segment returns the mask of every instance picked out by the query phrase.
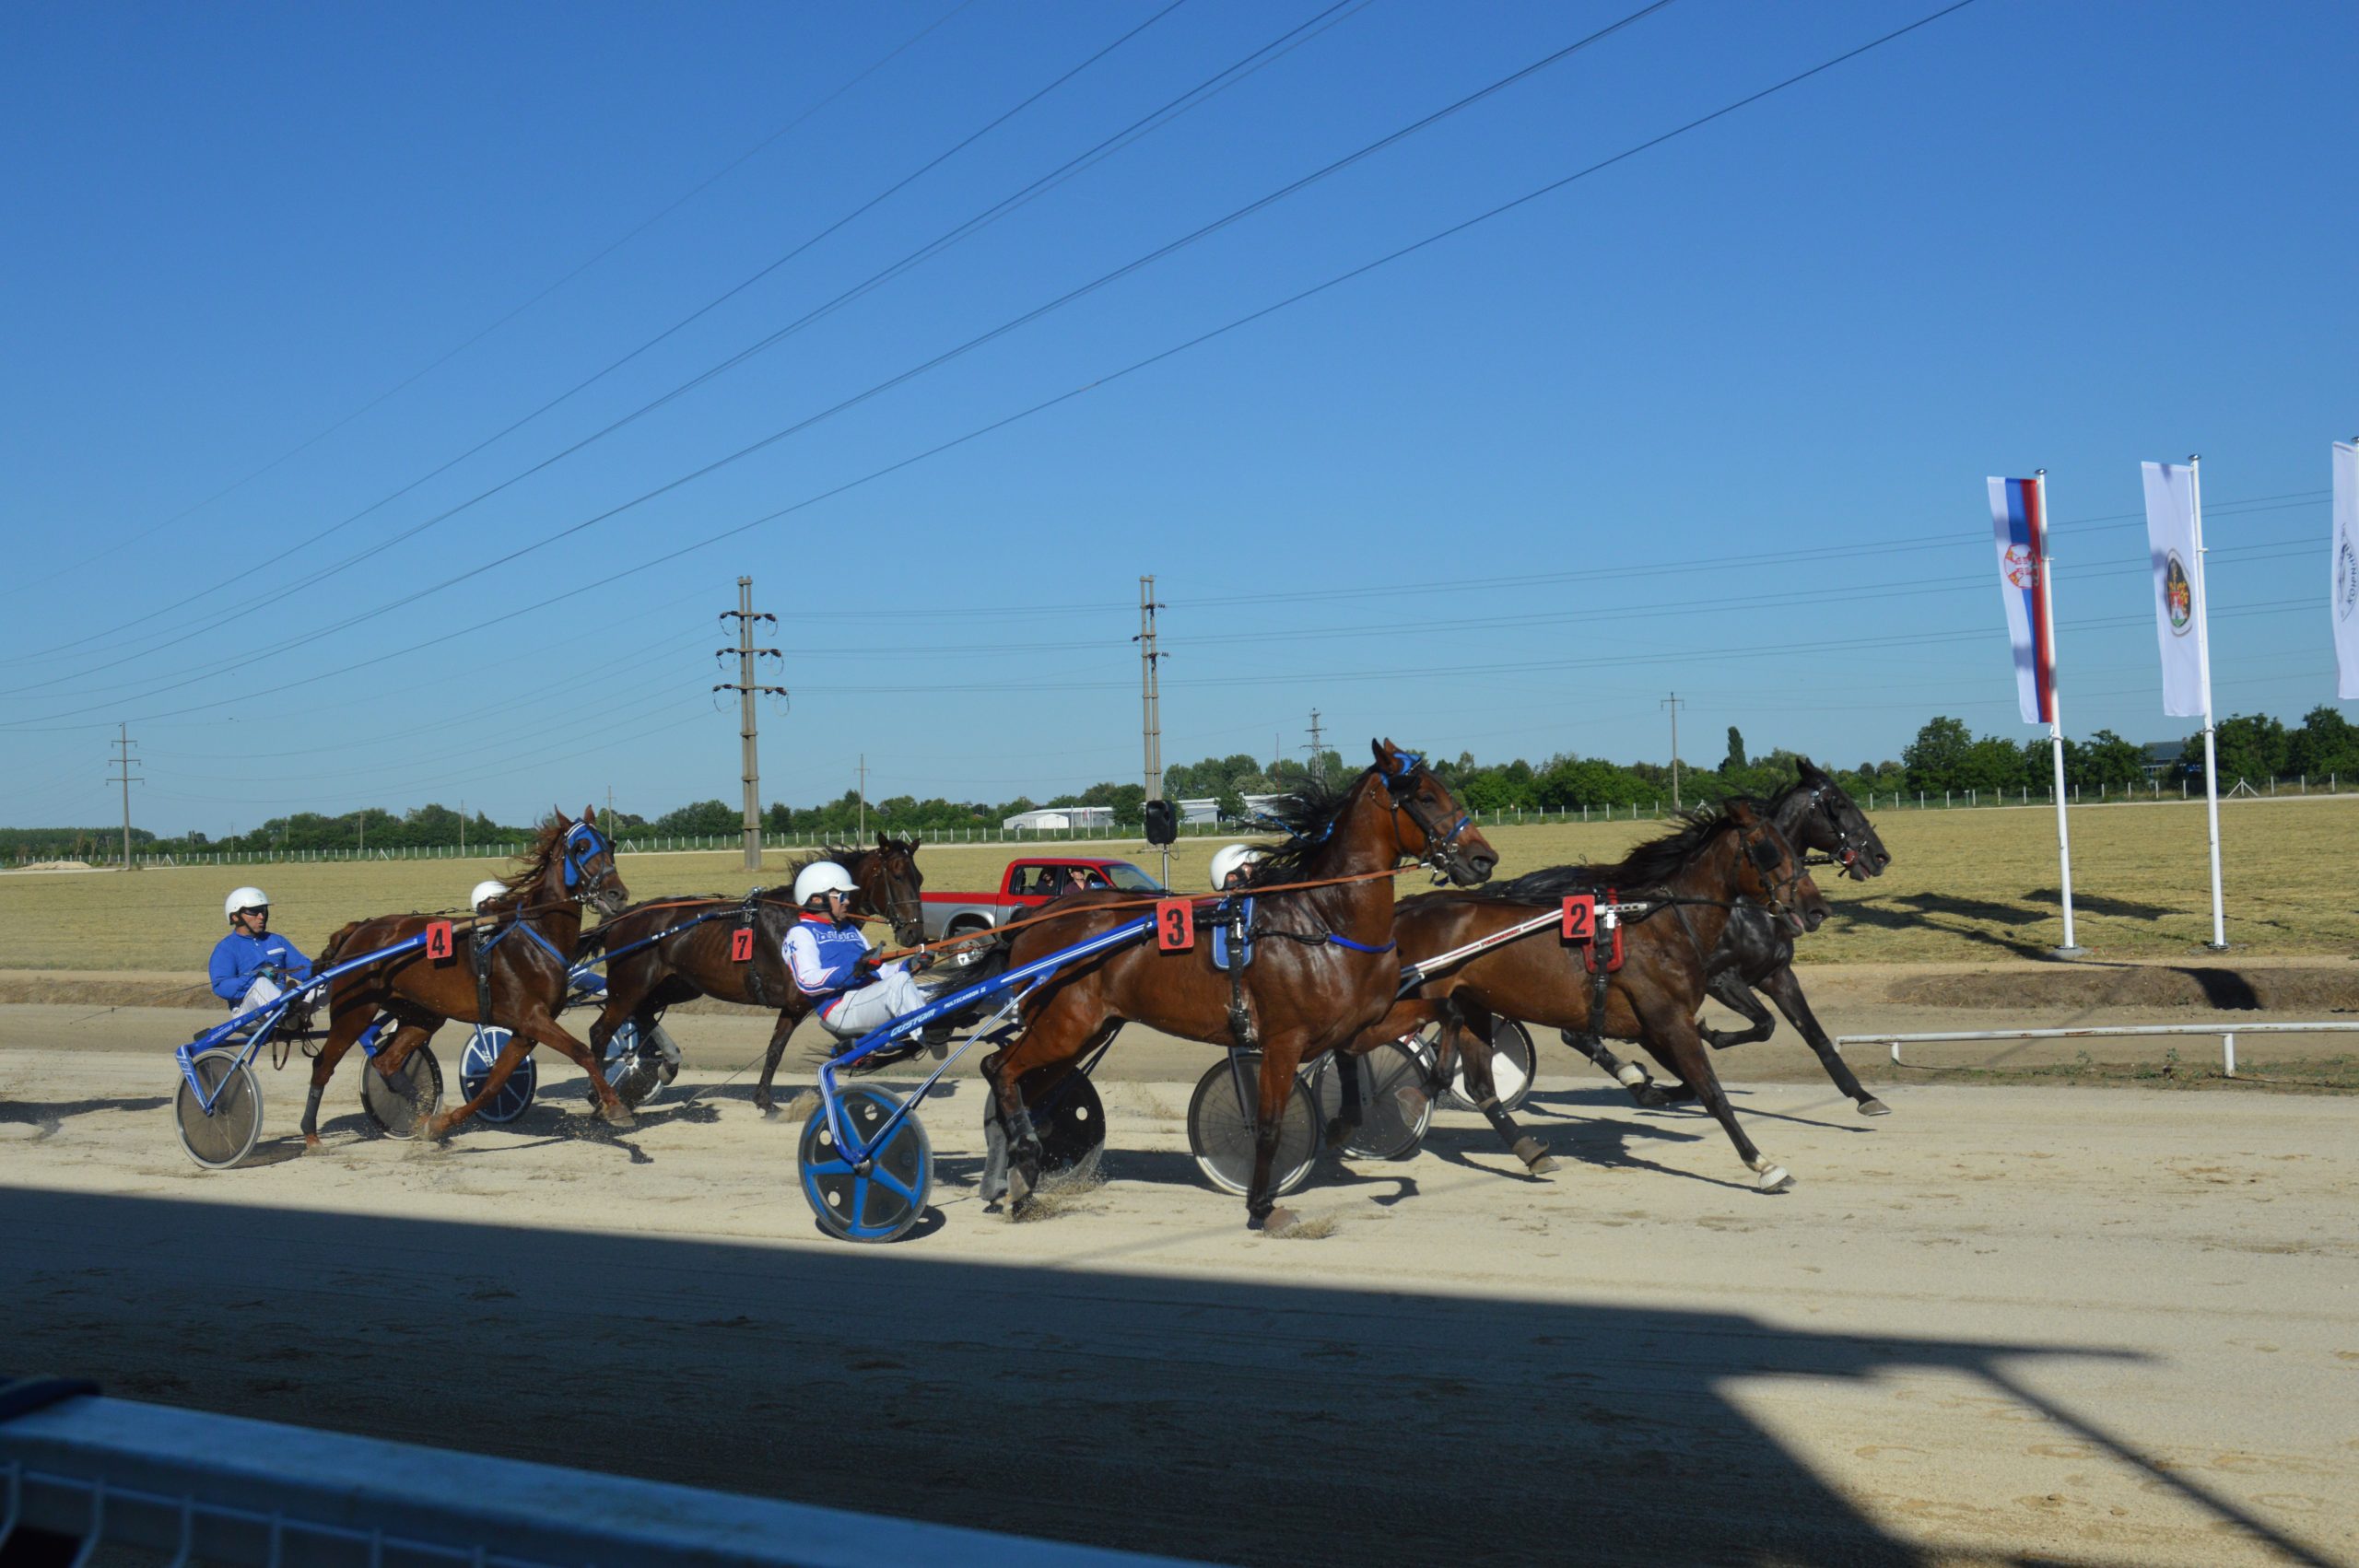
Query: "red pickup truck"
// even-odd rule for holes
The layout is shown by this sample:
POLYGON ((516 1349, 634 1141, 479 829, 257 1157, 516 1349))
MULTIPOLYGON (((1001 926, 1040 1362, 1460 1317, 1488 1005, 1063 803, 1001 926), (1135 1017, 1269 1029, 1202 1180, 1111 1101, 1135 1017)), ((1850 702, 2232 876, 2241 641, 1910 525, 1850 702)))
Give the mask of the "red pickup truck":
POLYGON ((1044 856, 1021 858, 1009 861, 997 892, 973 893, 924 891, 921 895, 923 928, 928 940, 958 935, 991 928, 1043 906, 1070 890, 1105 888, 1144 895, 1162 895, 1166 891, 1151 877, 1129 861, 1092 857, 1044 856))

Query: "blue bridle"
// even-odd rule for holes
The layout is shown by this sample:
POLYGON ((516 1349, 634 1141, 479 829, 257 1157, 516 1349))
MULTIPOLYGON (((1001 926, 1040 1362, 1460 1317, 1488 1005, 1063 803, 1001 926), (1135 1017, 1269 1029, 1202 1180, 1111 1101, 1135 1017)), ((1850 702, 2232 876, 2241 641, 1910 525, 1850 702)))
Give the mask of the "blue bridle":
POLYGON ((564 840, 563 882, 568 894, 579 896, 581 883, 588 874, 588 863, 602 855, 611 853, 612 843, 587 822, 578 822, 569 828, 564 840))

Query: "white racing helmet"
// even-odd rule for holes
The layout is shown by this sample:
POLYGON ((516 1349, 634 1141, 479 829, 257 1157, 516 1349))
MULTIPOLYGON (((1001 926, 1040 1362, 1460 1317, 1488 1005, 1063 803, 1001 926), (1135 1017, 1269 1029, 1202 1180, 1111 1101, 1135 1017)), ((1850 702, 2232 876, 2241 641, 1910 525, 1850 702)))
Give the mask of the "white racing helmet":
POLYGON ((792 892, 797 906, 808 906, 814 898, 829 892, 839 892, 849 897, 855 892, 855 884, 850 873, 840 865, 833 861, 818 861, 804 868, 795 878, 792 892))
POLYGON ((246 885, 234 889, 225 899, 225 918, 233 917, 242 910, 252 908, 267 908, 270 902, 268 895, 259 887, 246 885))
POLYGON ((506 883, 499 879, 487 879, 475 884, 469 896, 470 910, 480 911, 487 901, 503 895, 507 891, 506 883))
POLYGON ((1230 875, 1237 871, 1248 868, 1264 858, 1266 851, 1258 848, 1243 844, 1229 844, 1215 852, 1210 864, 1211 885, 1216 890, 1224 889, 1230 875))

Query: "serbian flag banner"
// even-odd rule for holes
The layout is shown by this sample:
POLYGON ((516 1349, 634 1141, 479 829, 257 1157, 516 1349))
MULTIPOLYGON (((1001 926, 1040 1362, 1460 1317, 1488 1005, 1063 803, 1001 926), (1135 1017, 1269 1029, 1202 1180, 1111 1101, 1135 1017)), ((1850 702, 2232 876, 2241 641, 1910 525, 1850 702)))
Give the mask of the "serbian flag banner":
POLYGON ((2047 521, 2043 507, 2043 486, 2039 480, 1994 477, 1987 479, 2001 577, 2001 589, 2007 619, 2017 679, 2021 716, 2027 724, 2056 722, 2055 665, 2048 582, 2045 568, 2047 521))
POLYGON ((2330 569, 2330 625, 2338 661, 2338 696, 2344 699, 2359 698, 2359 440, 2332 444, 2333 534, 2330 569))

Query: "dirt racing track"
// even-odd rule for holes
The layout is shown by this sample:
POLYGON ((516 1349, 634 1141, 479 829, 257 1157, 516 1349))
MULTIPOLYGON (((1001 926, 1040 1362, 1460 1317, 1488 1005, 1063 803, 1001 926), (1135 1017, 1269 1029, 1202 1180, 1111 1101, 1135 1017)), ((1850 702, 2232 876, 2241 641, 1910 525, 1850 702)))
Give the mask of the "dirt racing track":
POLYGON ((1232 1562, 2216 1563, 2359 1561, 2359 1252, 2350 1222, 2359 1181, 2347 1099, 2100 1089, 1888 1087, 1892 1117, 1865 1123, 1821 1083, 1736 1082, 1740 1115, 1800 1182, 1787 1196, 1757 1195, 1716 1128, 1693 1111, 1642 1111, 1551 1047, 1526 1121, 1566 1158, 1553 1179, 1530 1180, 1475 1116, 1446 1111, 1414 1159, 1329 1169, 1296 1200, 1323 1237, 1265 1240, 1193 1170, 1180 1117, 1190 1086, 1154 1046, 1109 1059, 1109 1180, 1020 1225, 981 1211, 980 1103, 971 1080, 925 1111, 940 1165, 934 1214, 908 1242, 868 1249, 823 1239, 793 1183, 794 1120, 761 1118, 727 1071, 759 1044, 752 1020, 695 1019, 691 1072, 620 1133, 577 1115, 579 1078, 551 1068, 543 1100, 513 1129, 469 1129, 440 1152, 366 1136, 349 1072, 331 1089, 324 1154, 296 1153, 297 1075, 264 1073, 265 1141, 249 1167, 202 1174, 172 1140, 166 1011, 140 1009, 65 1032, 76 1009, 0 1009, 0 1292, 18 1366, 89 1374, 121 1395, 773 1495, 1232 1562))

